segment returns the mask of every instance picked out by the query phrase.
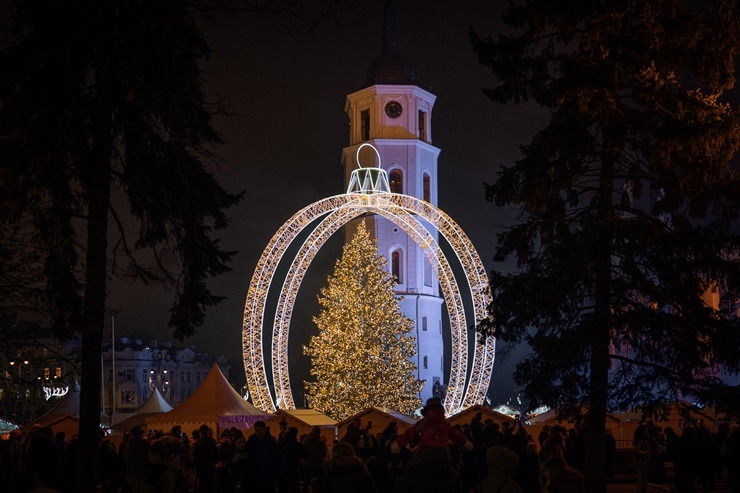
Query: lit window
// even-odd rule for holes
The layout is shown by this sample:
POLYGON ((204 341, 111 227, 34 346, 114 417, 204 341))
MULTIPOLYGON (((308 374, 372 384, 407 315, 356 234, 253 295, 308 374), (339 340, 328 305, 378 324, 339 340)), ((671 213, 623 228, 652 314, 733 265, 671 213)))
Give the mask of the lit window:
POLYGON ((391 255, 391 273, 396 283, 402 283, 401 268, 402 268, 401 263, 401 250, 394 250, 391 255))
POLYGON ((430 188, 431 188, 430 180, 430 176, 426 173, 424 173, 423 176, 423 200, 427 202, 431 202, 430 188))
POLYGON ((51 369, 49 368, 44 368, 43 371, 43 375, 44 379, 49 379, 51 375, 51 369))
POLYGON ((121 405, 122 404, 135 404, 135 391, 131 390, 123 390, 125 391, 121 391, 120 398, 121 405))
POLYGON ((418 121, 419 135, 419 139, 426 141, 427 140, 426 133, 426 113, 420 109, 418 112, 418 121))
POLYGON ((403 175, 400 169, 395 169, 390 172, 389 177, 390 192, 395 193, 402 194, 403 192, 403 175))
POLYGON ((62 369, 61 367, 57 367, 55 370, 55 377, 57 378, 61 378, 62 376, 62 369))
POLYGON ((368 109, 360 111, 361 133, 361 140, 366 141, 370 139, 370 117, 368 109))

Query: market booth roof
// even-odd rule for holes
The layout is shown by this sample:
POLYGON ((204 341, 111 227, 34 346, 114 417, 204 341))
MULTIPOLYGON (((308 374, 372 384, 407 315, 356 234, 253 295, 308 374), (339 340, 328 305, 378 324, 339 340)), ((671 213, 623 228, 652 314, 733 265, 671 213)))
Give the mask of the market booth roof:
POLYGON ((155 386, 154 390, 147 400, 131 415, 111 427, 115 431, 128 431, 135 426, 144 426, 146 417, 153 417, 173 410, 172 406, 167 402, 155 386))
POLYGON ((74 434, 78 433, 79 427, 80 397, 80 386, 76 381, 70 387, 67 392, 59 401, 56 405, 47 412, 36 419, 23 425, 21 430, 25 432, 29 431, 34 427, 51 427, 54 432, 63 432, 69 437, 74 434))
POLYGON ((504 422, 514 423, 514 418, 498 412, 488 407, 481 405, 475 405, 447 418, 448 423, 453 426, 458 425, 464 425, 469 424, 477 413, 481 413, 481 420, 484 424, 488 418, 490 419, 495 423, 500 425, 504 422))
POLYGON ((148 417, 144 420, 149 428, 168 430, 176 424, 181 426, 184 432, 189 433, 204 423, 220 434, 220 430, 233 427, 244 429, 251 428, 254 422, 269 419, 269 414, 257 408, 245 400, 231 386, 221 372, 217 364, 214 364, 207 376, 191 396, 176 408, 158 416, 148 417))
MULTIPOLYGON (((79 429, 80 395, 80 386, 76 381, 70 387, 68 391, 55 406, 46 413, 34 420, 24 424, 21 428, 23 432, 28 432, 35 427, 51 427, 54 433, 63 432, 69 437, 78 433, 79 429)), ((101 414, 100 423, 106 423, 109 417, 101 414)))
POLYGON ((271 416, 267 422, 272 434, 277 436, 280 428, 279 423, 283 420, 288 427, 293 427, 297 428, 299 437, 309 433, 314 426, 321 428, 321 436, 325 438, 328 444, 331 444, 336 437, 337 425, 337 421, 316 410, 310 409, 295 409, 285 410, 281 409, 271 416))
POLYGON ((338 433, 340 440, 346 434, 346 430, 350 423, 357 419, 361 419, 363 429, 370 421, 372 424, 372 432, 375 433, 383 431, 391 421, 395 421, 398 425, 398 430, 399 434, 404 432, 408 428, 416 423, 416 420, 397 411, 385 408, 371 407, 363 410, 353 415, 338 423, 337 422, 338 433))

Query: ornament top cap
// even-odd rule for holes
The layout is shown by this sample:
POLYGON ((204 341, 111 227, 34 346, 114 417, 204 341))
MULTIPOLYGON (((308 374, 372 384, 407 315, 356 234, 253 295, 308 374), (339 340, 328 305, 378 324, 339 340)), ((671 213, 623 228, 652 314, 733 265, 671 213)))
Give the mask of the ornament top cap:
POLYGON ((363 147, 370 147, 375 153, 378 159, 377 164, 377 168, 381 168, 381 158, 379 153, 376 147, 371 144, 367 143, 363 143, 357 148, 356 155, 356 161, 359 168, 362 169, 363 167, 360 161, 360 152, 363 147))
POLYGON ((377 149, 372 145, 368 143, 363 143, 357 148, 356 155, 357 169, 351 172, 349 184, 346 193, 349 194, 365 194, 390 193, 390 189, 387 172, 380 168, 381 164, 381 158, 377 149), (377 157, 377 167, 363 167, 360 162, 360 150, 366 146, 370 147, 375 153, 377 157))

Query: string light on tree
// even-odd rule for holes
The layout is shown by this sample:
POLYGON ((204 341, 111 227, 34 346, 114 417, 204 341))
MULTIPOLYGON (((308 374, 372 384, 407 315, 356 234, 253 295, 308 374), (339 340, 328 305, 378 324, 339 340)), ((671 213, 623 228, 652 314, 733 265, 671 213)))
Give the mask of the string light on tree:
POLYGON ((421 404, 418 394, 425 383, 416 379, 416 366, 410 359, 415 353, 415 339, 410 335, 415 323, 403 315, 393 290, 395 282, 388 270, 386 258, 378 256, 375 243, 362 222, 351 242, 346 244, 326 287, 322 289, 319 299, 322 310, 314 320, 319 329, 319 334, 313 337, 304 351, 312 360, 311 375, 315 381, 305 383, 310 407, 321 411, 339 421, 370 406, 390 408, 411 415, 421 404))

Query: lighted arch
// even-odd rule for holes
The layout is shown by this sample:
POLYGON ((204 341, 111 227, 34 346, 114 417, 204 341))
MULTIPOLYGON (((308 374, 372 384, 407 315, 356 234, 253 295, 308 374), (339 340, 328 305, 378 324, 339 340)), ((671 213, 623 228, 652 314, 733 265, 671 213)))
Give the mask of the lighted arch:
POLYGON ((284 282, 276 311, 273 333, 273 377, 277 407, 290 409, 294 407, 288 371, 288 335, 292 310, 299 287, 310 263, 328 238, 340 227, 359 215, 370 212, 384 216, 401 227, 421 248, 430 265, 439 266, 438 278, 448 310, 452 334, 451 371, 445 406, 449 413, 455 412, 461 407, 467 367, 467 326, 462 298, 447 260, 435 240, 424 226, 413 216, 399 207, 385 203, 380 206, 364 203, 350 205, 332 213, 324 219, 304 242, 291 265, 284 282))
MULTIPOLYGON (((243 333, 244 362, 248 385, 255 405, 266 411, 275 411, 275 404, 271 396, 265 370, 262 332, 267 294, 278 265, 288 247, 303 230, 322 216, 342 210, 363 209, 384 215, 389 214, 395 219, 410 224, 398 224, 405 228, 414 223, 405 218, 413 214, 417 215, 434 228, 448 241, 462 266, 472 299, 476 324, 486 316, 486 309, 490 301, 486 274, 479 257, 466 235, 449 216, 429 203, 406 195, 382 193, 368 195, 348 193, 327 198, 316 202, 299 211, 278 229, 260 258, 250 285, 245 306, 243 333)), ((464 380, 452 375, 467 374, 467 365, 452 365, 448 397, 445 403, 447 411, 451 412, 483 402, 491 375, 495 345, 492 337, 482 343, 475 345, 472 367, 466 390, 464 380)), ((273 353, 273 367, 281 368, 278 373, 279 381, 274 382, 276 389, 284 387, 282 382, 287 379, 287 330, 277 329, 278 340, 273 339, 279 350, 273 353), (284 343, 286 351, 281 350, 284 343)), ((456 350, 453 361, 467 361, 467 346, 464 352, 456 350)), ((280 398, 280 404, 288 406, 292 398, 280 398)), ((425 251, 435 243, 432 238, 427 247, 417 242, 425 251)), ((280 295, 283 302, 288 299, 288 294, 283 290, 280 295)), ((429 261, 437 261, 438 267, 444 264, 437 258, 429 261)))

